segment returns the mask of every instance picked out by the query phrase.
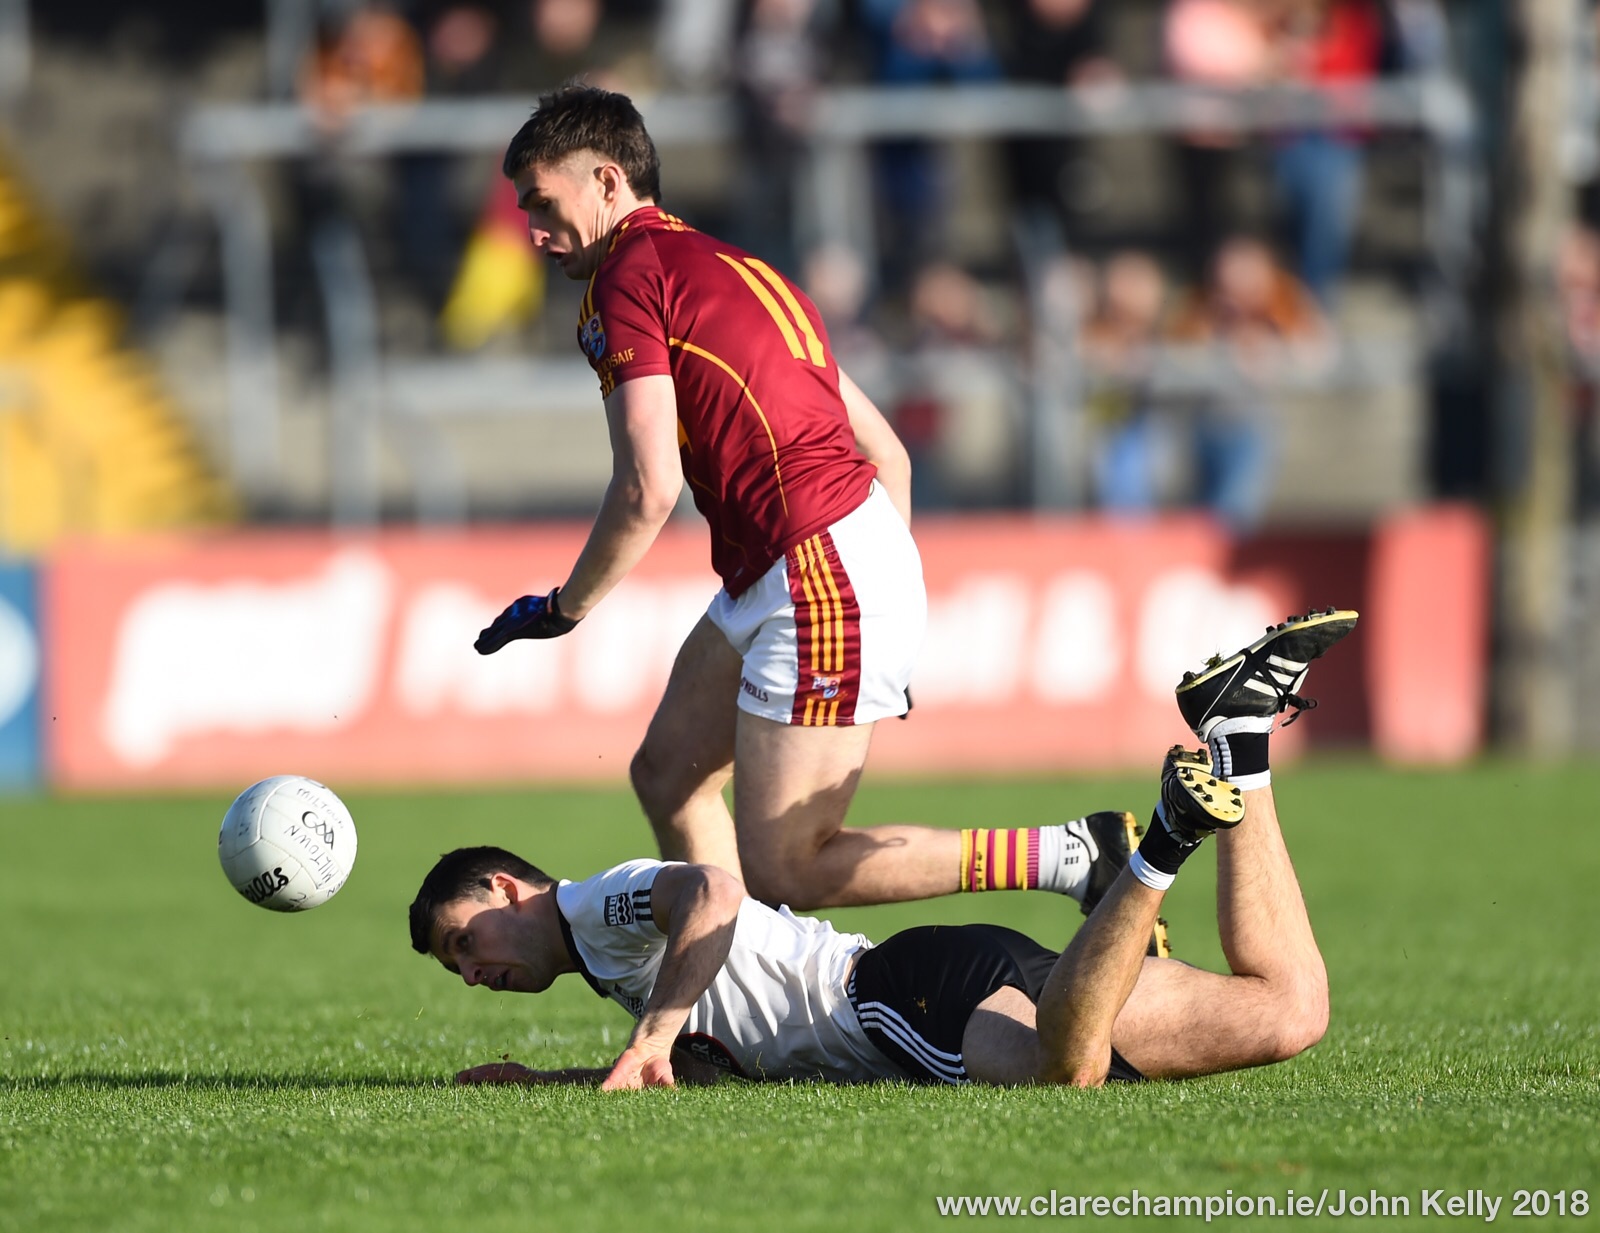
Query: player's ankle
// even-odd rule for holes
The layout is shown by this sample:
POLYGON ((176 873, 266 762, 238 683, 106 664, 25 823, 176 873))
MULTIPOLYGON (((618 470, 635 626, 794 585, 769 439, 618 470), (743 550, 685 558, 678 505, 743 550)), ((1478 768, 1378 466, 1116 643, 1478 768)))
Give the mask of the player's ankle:
POLYGON ((1066 895, 1081 903, 1089 885, 1092 863, 1096 854, 1081 837, 1063 824, 1037 828, 1039 858, 1036 888, 1066 895))
POLYGON ((962 829, 958 889, 963 892, 1033 889, 1039 885, 1042 856, 1041 830, 1045 828, 992 829, 962 829))
POLYGON ((1244 791, 1267 787, 1270 783, 1269 747, 1270 735, 1269 731, 1234 731, 1221 734, 1214 733, 1208 742, 1212 763, 1212 773, 1244 791))
POLYGON ((1162 806, 1158 803, 1145 834, 1129 861, 1129 869, 1140 882, 1153 889, 1163 891, 1169 888, 1183 864, 1201 846, 1201 840, 1185 841, 1173 833, 1166 823, 1162 806))

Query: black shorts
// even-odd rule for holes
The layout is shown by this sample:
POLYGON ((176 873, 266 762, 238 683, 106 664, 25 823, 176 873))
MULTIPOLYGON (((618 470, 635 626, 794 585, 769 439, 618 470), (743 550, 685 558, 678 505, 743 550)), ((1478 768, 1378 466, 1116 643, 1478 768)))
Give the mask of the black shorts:
MULTIPOLYGON (((963 1034, 973 1013, 982 1002, 1003 987, 1017 988, 1036 1004, 1059 954, 1020 932, 996 925, 975 924, 958 926, 925 926, 902 931, 861 955, 850 982, 848 995, 870 1042, 915 1081, 955 1084, 970 1082, 962 1058, 963 1034)), ((1142 1081, 1141 1073, 1113 1050, 1108 1080, 1142 1081)))

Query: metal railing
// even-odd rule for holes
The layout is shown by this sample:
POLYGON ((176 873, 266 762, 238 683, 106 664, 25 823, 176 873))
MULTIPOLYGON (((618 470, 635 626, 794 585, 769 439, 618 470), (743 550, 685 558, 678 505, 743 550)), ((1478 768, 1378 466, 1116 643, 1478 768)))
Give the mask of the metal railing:
MULTIPOLYGON (((1183 134, 1198 126, 1251 136, 1311 130, 1402 130, 1417 134, 1426 144, 1425 204, 1434 296, 1457 305, 1470 266, 1479 187, 1475 179, 1474 119, 1468 96, 1453 78, 1432 76, 1325 90, 1286 88, 1232 92, 1161 83, 1070 90, 1018 85, 911 88, 837 88, 819 94, 808 117, 797 223, 800 245, 835 241, 871 260, 875 250, 868 153, 874 143, 897 138, 1005 138, 1050 135, 1183 134)), ((531 112, 535 99, 499 97, 358 108, 332 133, 304 107, 287 103, 235 104, 198 109, 182 123, 180 148, 220 231, 227 320, 227 363, 234 480, 248 496, 269 490, 278 469, 278 380, 272 324, 272 265, 266 200, 248 172, 250 163, 302 158, 324 151, 355 159, 421 151, 497 151, 531 112)), ((537 397, 543 406, 592 405, 593 379, 582 359, 481 360, 385 356, 379 347, 372 290, 358 236, 352 231, 315 265, 327 307, 335 390, 332 438, 349 457, 333 460, 336 517, 347 522, 373 521, 379 511, 374 438, 386 423, 407 429, 414 446, 403 451, 430 463, 413 467, 420 514, 437 520, 460 517, 466 495, 421 421, 457 410, 521 410, 537 397)), ((1080 384, 1066 339, 1076 323, 1044 302, 1041 285, 1024 287, 1035 312, 1035 368, 1029 379, 1029 445, 1033 501, 1040 505, 1071 505, 1081 498, 1068 461, 1082 435, 1080 384)), ((738 131, 735 103, 722 97, 660 96, 639 101, 653 137, 660 148, 725 143, 738 131)))

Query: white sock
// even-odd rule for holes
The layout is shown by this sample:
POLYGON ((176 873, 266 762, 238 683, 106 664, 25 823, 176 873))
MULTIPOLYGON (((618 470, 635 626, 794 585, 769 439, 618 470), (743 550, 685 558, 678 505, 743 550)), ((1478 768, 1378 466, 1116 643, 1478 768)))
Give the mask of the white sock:
POLYGON ((1061 893, 1081 902, 1087 889, 1091 862, 1098 857, 1098 849, 1089 833, 1084 819, 1077 819, 1065 825, 1039 826, 1039 889, 1061 893))
POLYGON ((1140 882, 1152 889, 1163 892, 1169 889, 1175 880, 1175 875, 1156 869, 1147 862, 1139 852, 1135 851, 1130 858, 1129 869, 1140 882))

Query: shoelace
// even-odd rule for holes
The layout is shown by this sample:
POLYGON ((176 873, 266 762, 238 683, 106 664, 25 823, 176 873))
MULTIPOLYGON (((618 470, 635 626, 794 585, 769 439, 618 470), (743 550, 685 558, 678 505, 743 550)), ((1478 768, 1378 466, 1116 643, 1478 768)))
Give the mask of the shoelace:
MULTIPOLYGON (((1282 713, 1292 707, 1294 712, 1280 724, 1279 728, 1285 728, 1296 721, 1303 713, 1318 708, 1318 701, 1285 690, 1268 672, 1262 677, 1277 693, 1277 713, 1282 713)), ((1330 615, 1336 610, 1331 607, 1326 610, 1312 610, 1303 616, 1292 616, 1284 622, 1264 627, 1267 634, 1275 633, 1318 616, 1330 615)), ((1209 671, 1219 666, 1223 661, 1221 654, 1213 654, 1208 659, 1202 671, 1209 671)), ((1180 684, 1187 684, 1196 678, 1197 672, 1185 670, 1180 684)))

